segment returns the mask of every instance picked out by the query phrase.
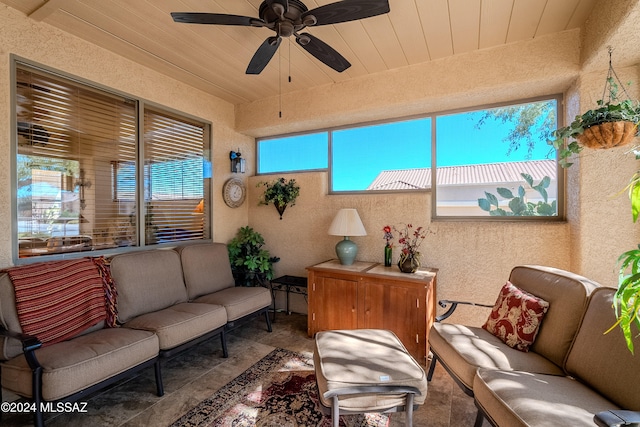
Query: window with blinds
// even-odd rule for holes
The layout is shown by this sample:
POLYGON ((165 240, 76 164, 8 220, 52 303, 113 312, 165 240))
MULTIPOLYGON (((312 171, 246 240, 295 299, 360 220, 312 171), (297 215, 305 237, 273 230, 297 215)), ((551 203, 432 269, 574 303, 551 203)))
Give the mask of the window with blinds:
POLYGON ((209 183, 211 176, 204 176, 210 161, 204 154, 209 152, 208 125, 155 109, 141 108, 143 103, 83 84, 21 63, 16 63, 16 104, 17 152, 16 165, 18 254, 19 258, 65 253, 159 244, 173 241, 210 238, 210 233, 206 213, 209 209, 209 183), (138 116, 143 116, 142 125, 140 129, 138 116))
POLYGON ((144 109, 144 171, 145 193, 145 235, 147 243, 151 244, 164 241, 202 239, 205 231, 203 220, 207 216, 204 209, 200 213, 199 204, 209 190, 203 186, 205 165, 203 156, 205 129, 203 125, 150 109, 144 109))

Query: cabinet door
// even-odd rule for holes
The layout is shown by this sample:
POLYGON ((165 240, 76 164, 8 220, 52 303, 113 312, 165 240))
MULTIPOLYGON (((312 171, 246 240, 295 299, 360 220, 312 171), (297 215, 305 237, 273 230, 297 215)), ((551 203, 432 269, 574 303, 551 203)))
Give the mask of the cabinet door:
POLYGON ((394 332, 412 355, 421 363, 425 363, 426 349, 426 317, 424 289, 414 286, 407 286, 390 282, 386 283, 378 282, 366 282, 361 285, 359 290, 361 297, 360 301, 363 306, 360 316, 359 328, 387 329, 394 332))
POLYGON ((310 333, 312 334, 319 331, 341 329, 353 329, 357 328, 357 283, 356 281, 325 277, 315 274, 311 292, 314 294, 309 298, 310 306, 310 310, 309 314, 312 326, 310 333))

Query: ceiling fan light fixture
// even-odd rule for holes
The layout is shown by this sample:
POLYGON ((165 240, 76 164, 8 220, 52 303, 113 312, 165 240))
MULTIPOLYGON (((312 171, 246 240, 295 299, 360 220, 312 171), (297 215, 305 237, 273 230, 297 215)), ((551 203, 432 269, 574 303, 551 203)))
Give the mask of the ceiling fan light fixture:
POLYGON ((293 23, 289 21, 280 21, 277 25, 277 32, 279 36, 284 37, 288 37, 295 33, 295 29, 293 23))
POLYGON ((317 23, 317 19, 315 16, 311 15, 305 15, 302 20, 302 24, 307 27, 315 25, 317 23))
POLYGON ((308 45, 309 44, 311 40, 309 36, 302 34, 304 35, 296 35, 297 37, 297 42, 302 46, 308 45))

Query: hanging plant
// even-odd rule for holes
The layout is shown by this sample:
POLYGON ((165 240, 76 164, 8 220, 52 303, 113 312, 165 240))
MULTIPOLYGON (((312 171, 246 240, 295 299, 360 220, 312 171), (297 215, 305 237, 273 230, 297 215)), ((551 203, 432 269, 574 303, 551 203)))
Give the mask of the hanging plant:
POLYGON ((259 187, 262 186, 266 187, 259 204, 266 205, 273 204, 276 208, 281 218, 287 206, 293 206, 300 192, 300 188, 296 183, 295 179, 285 180, 285 178, 280 178, 269 182, 260 182, 256 185, 259 187))
POLYGON ((575 117, 574 121, 569 125, 555 130, 552 134, 555 139, 548 141, 559 153, 559 162, 562 167, 569 167, 572 163, 568 162, 569 157, 582 151, 584 147, 595 149, 604 149, 627 145, 631 142, 638 133, 638 125, 640 121, 640 103, 631 101, 624 87, 613 69, 611 61, 612 47, 609 47, 609 69, 604 88, 602 99, 597 101, 598 108, 587 111, 581 115, 575 117), (621 100, 620 88, 627 99, 621 100))

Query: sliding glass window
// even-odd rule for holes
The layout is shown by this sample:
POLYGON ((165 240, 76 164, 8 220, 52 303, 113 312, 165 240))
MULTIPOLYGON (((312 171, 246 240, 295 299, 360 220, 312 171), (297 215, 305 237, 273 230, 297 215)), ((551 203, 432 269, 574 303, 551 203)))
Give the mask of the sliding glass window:
POLYGON ((16 237, 19 258, 152 245, 172 241, 210 238, 208 215, 194 213, 202 200, 203 212, 209 212, 209 176, 202 171, 210 170, 209 147, 209 125, 157 109, 142 108, 143 102, 101 89, 16 61, 15 81, 16 139, 16 237), (144 117, 143 126, 139 127, 140 114, 144 117))

